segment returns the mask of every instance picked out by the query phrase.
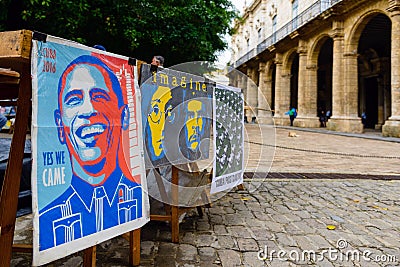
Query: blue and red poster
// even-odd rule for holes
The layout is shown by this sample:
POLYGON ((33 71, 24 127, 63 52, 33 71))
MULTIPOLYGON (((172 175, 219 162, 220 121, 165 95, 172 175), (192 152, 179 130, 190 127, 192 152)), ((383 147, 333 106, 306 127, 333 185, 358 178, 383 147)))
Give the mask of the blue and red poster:
POLYGON ((32 51, 32 99, 33 103, 32 128, 32 143, 33 165, 32 180, 34 223, 34 265, 41 265, 66 256, 142 226, 149 221, 149 209, 143 152, 141 121, 141 109, 136 74, 136 67, 128 58, 92 48, 58 38, 47 36, 46 41, 33 40, 32 51))

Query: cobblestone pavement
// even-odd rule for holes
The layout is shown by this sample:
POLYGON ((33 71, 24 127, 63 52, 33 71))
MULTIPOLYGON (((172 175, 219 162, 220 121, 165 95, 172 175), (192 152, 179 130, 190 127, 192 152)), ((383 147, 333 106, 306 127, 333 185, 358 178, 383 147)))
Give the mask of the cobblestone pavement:
MULTIPOLYGON (((246 141, 247 172, 265 173, 269 170, 273 173, 307 173, 333 174, 333 179, 304 179, 274 178, 262 179, 266 175, 246 180, 244 190, 235 189, 213 203, 211 208, 206 208, 202 219, 195 210, 186 214, 180 225, 180 244, 171 243, 171 233, 168 223, 152 221, 142 228, 141 255, 141 266, 326 266, 400 266, 400 143, 398 139, 382 140, 382 138, 368 139, 350 135, 345 136, 323 133, 318 131, 310 132, 294 128, 272 128, 268 126, 261 126, 262 135, 258 134, 258 125, 246 125, 251 140, 246 141), (361 179, 360 174, 382 175, 382 179, 361 179), (298 137, 289 137, 289 132, 295 132, 298 137)), ((97 266, 128 266, 128 243, 122 236, 97 245, 97 266)), ((32 228, 29 215, 18 219, 15 243, 31 242, 30 232, 32 228)), ((82 264, 82 253, 77 253, 47 266, 78 266, 82 264)), ((30 254, 14 253, 11 266, 30 266, 30 254)))

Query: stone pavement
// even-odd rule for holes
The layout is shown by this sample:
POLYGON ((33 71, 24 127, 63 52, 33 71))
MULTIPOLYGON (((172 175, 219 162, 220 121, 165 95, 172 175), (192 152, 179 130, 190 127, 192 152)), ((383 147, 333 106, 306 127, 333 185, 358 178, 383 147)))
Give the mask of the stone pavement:
MULTIPOLYGON (((206 208, 202 219, 195 211, 187 213, 180 225, 180 244, 170 243, 171 234, 168 223, 152 221, 142 228, 141 255, 141 266, 327 266, 400 266, 400 139, 386 140, 373 134, 368 139, 364 136, 331 134, 318 129, 309 132, 305 129, 264 126, 249 123, 246 127, 249 138, 245 143, 246 151, 246 172, 255 172, 261 175, 244 180, 245 190, 235 189, 213 202, 211 208, 206 208), (295 133, 297 137, 289 137, 289 132, 295 133), (374 175, 375 179, 367 179, 368 175, 374 175), (264 173, 271 171, 266 180, 264 173), (311 175, 314 179, 301 179, 311 175), (291 179, 292 174, 297 174, 296 179, 291 179)), ((97 245, 97 266, 128 266, 128 243, 122 236, 97 245)), ((16 242, 30 242, 31 221, 28 215, 18 220, 16 242)), ((82 264, 82 253, 77 253, 47 266, 78 266, 82 264)), ((11 266, 30 266, 30 255, 15 252, 11 266)))
POLYGON ((267 171, 273 158, 273 162, 270 172, 320 173, 351 174, 361 174, 400 175, 400 168, 399 164, 400 156, 400 138, 383 138, 379 136, 349 134, 345 135, 333 134, 327 131, 320 129, 305 129, 289 127, 283 127, 275 128, 275 134, 273 126, 249 124, 247 128, 248 135, 251 136, 245 147, 252 152, 248 153, 246 171, 256 171, 260 172, 267 171), (288 137, 289 132, 296 134, 296 137, 288 137), (275 151, 274 157, 270 156, 275 151), (274 143, 276 147, 274 150, 274 143))

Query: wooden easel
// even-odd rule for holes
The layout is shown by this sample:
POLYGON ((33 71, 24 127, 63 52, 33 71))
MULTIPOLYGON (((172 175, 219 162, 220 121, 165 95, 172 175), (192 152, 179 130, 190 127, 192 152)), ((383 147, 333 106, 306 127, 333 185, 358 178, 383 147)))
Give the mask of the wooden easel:
MULTIPOLYGON (((179 217, 185 212, 194 208, 195 207, 179 207, 179 169, 176 165, 172 165, 172 169, 171 182, 172 185, 171 190, 171 204, 165 204, 169 202, 165 187, 162 178, 158 169, 154 169, 154 173, 158 187, 161 197, 164 202, 164 206, 166 215, 150 215, 150 220, 159 221, 169 221, 171 225, 171 241, 174 243, 179 243, 179 217)), ((196 163, 191 163, 186 166, 190 166, 193 172, 197 174, 198 178, 205 173, 201 174, 196 163)), ((200 217, 204 216, 203 215, 202 206, 196 206, 197 211, 200 217)), ((204 193, 203 198, 207 198, 209 197, 206 192, 202 192, 204 193)))
MULTIPOLYGON (((166 191, 162 180, 160 180, 160 174, 158 170, 154 170, 158 187, 160 191, 161 196, 164 202, 164 204, 166 215, 150 215, 150 220, 161 221, 169 221, 171 224, 171 236, 172 242, 176 243, 179 242, 179 218, 178 195, 178 189, 176 186, 172 186, 171 190, 172 202, 173 205, 168 205, 166 201, 166 191)), ((172 166, 172 174, 171 181, 172 185, 177 185, 179 180, 178 169, 174 166, 172 166)))
MULTIPOLYGON (((0 74, 0 100, 13 99, 18 98, 17 105, 17 109, 14 129, 8 161, 0 197, 0 248, 1 254, 0 263, 0 267, 5 267, 10 265, 12 251, 17 252, 32 253, 32 244, 17 244, 13 245, 13 241, 20 183, 26 137, 31 107, 31 82, 30 59, 31 50, 32 32, 27 30, 19 30, 21 31, 0 32, 0 68, 9 68, 13 70, 3 70, 0 74)), ((129 232, 129 238, 130 250, 129 261, 131 265, 135 266, 139 265, 140 259, 140 228, 129 232)), ((84 249, 83 266, 96 266, 96 246, 84 249)))
MULTIPOLYGON (((20 31, 18 32, 9 32, 1 33, 0 38, 0 66, 12 68, 20 74, 20 79, 19 83, 14 79, 13 83, 8 82, 0 84, 0 98, 1 100, 18 98, 17 105, 17 110, 9 157, 3 183, 0 199, 0 250, 2 253, 2 258, 0 266, 9 266, 11 258, 13 240, 20 182, 26 136, 31 104, 31 85, 30 62, 31 34, 29 31, 20 31)), ((12 79, 12 75, 6 75, 8 79, 12 79)))

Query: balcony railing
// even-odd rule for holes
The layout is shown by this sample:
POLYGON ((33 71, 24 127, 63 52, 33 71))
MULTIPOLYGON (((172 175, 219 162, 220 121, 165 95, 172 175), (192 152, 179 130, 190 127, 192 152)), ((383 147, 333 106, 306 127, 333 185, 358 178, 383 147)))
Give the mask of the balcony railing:
POLYGON ((264 51, 269 47, 283 39, 298 29, 317 17, 329 8, 344 0, 319 0, 305 10, 292 20, 283 26, 274 33, 265 39, 254 48, 250 50, 243 56, 235 62, 234 67, 236 67, 250 60, 250 59, 264 51))
POLYGON ((256 49, 252 49, 250 50, 243 56, 238 60, 236 62, 235 67, 240 65, 248 61, 256 55, 255 50, 256 49))

